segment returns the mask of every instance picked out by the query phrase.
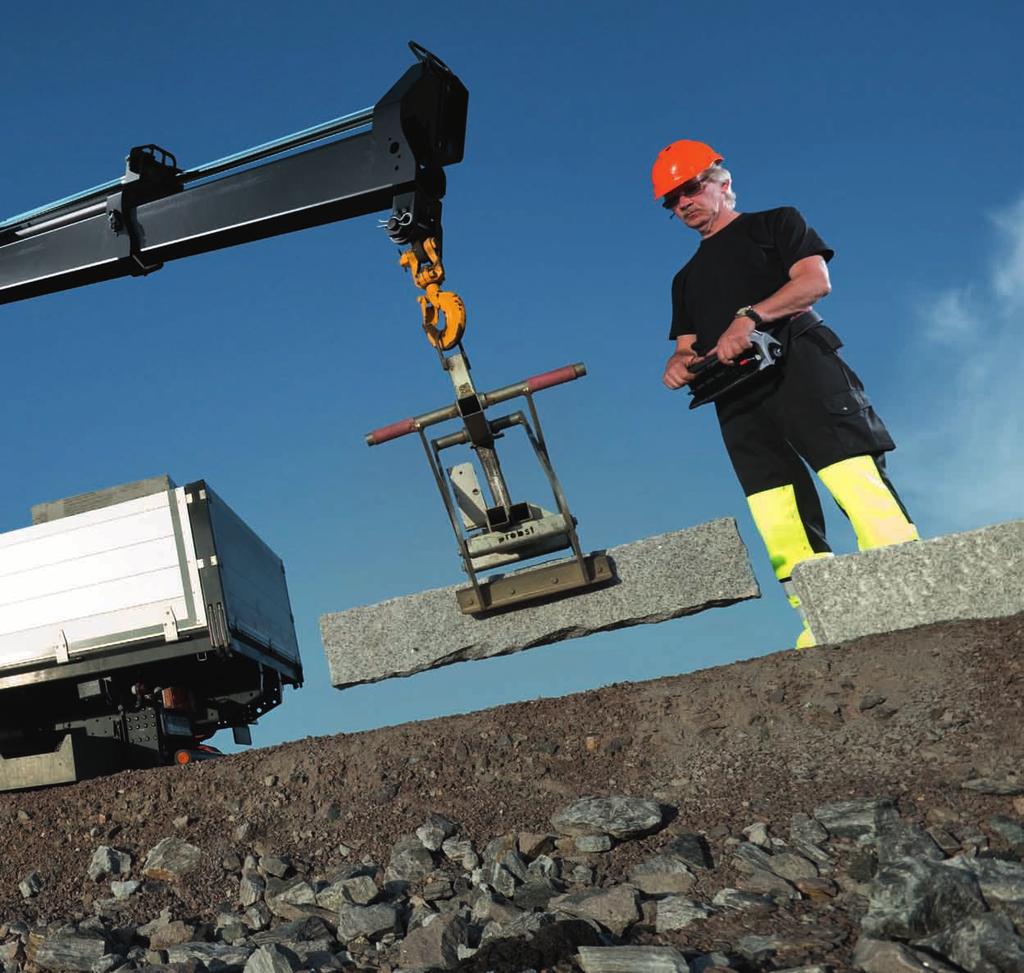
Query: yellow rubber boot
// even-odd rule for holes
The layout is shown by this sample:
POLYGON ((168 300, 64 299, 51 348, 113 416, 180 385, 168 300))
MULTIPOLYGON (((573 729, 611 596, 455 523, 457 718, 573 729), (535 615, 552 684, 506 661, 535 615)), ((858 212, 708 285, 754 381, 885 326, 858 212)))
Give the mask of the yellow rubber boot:
POLYGON ((798 651, 802 651, 816 646, 817 643, 806 621, 804 627, 799 634, 794 647, 798 651))
POLYGON ((753 519, 765 545, 776 577, 781 581, 787 581, 796 565, 806 560, 832 556, 830 552, 820 553, 813 550, 799 512, 795 491, 791 484, 746 496, 753 519))
POLYGON ((803 627, 796 640, 795 649, 799 651, 817 646, 817 642, 802 607, 800 599, 793 591, 789 582, 784 582, 783 586, 790 604, 799 615, 803 623, 803 627))
POLYGON ((790 588, 789 579, 796 565, 807 560, 831 557, 831 552, 814 552, 799 513, 794 487, 787 485, 747 496, 747 500, 755 523, 765 545, 776 577, 782 582, 790 604, 800 613, 804 627, 798 636, 795 647, 799 650, 812 647, 817 643, 804 615, 798 598, 790 588))
POLYGON ((860 551, 866 550, 920 539, 918 532, 880 472, 873 457, 863 454, 817 470, 819 477, 848 517, 856 534, 860 551))

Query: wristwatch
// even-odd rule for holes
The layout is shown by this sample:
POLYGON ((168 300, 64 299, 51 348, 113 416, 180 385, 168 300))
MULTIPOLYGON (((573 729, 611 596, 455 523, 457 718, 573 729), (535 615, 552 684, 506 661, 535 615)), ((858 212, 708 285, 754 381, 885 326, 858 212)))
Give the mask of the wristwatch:
POLYGON ((741 308, 735 313, 734 317, 746 316, 754 323, 755 327, 760 327, 763 325, 764 321, 760 314, 754 310, 752 306, 746 306, 741 308))

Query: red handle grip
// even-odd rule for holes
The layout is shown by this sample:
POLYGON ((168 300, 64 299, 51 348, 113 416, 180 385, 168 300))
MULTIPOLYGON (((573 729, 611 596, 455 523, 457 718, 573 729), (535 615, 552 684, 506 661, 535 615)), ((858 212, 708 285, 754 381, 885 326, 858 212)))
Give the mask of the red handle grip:
POLYGON ((574 364, 555 369, 527 378, 524 383, 527 389, 532 393, 579 378, 586 374, 586 369, 583 363, 574 364))
POLYGON ((371 446, 376 445, 399 438, 416 430, 415 418, 409 418, 392 423, 371 432, 365 437, 367 444, 371 446))

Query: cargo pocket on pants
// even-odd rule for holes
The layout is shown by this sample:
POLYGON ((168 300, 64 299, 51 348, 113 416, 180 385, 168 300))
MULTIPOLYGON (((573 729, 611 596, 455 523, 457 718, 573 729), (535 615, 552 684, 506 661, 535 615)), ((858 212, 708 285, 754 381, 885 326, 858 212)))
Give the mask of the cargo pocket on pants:
POLYGON ((832 431, 849 457, 886 451, 894 449, 895 445, 884 424, 873 408, 867 394, 861 389, 850 388, 825 398, 824 405, 831 418, 832 431))

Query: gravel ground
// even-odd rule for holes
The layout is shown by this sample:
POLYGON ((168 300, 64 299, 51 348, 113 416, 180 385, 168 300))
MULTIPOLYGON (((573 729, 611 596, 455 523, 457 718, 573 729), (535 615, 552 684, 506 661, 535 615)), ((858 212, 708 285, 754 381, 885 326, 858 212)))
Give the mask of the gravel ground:
MULTIPOLYGON (((91 914, 94 899, 110 893, 85 876, 94 848, 108 844, 130 852, 137 864, 160 839, 175 834, 203 849, 204 862, 181 881, 135 895, 123 915, 124 922, 146 922, 169 904, 175 913, 212 921, 221 902, 238 900, 238 875, 221 864, 229 853, 288 854, 314 877, 347 860, 386 863, 393 843, 435 811, 457 822, 479 848, 503 832, 551 832, 550 815, 579 796, 620 794, 655 799, 679 809, 667 831, 590 857, 607 880, 621 880, 631 864, 651 854, 675 830, 705 833, 721 866, 699 880, 722 888, 730 880, 727 841, 758 820, 786 836, 792 814, 851 797, 893 796, 905 818, 958 823, 962 832, 979 835, 992 815, 1024 816, 1024 797, 963 788, 965 782, 984 777, 1015 788, 1024 755, 1024 615, 990 621, 945 623, 801 653, 785 652, 690 674, 356 734, 313 738, 182 768, 132 772, 41 792, 0 795, 0 921, 69 919, 91 914), (40 895, 25 901, 17 885, 33 869, 45 880, 40 895)), ((736 932, 721 924, 748 920, 720 917, 686 939, 688 947, 710 949, 736 932)), ((757 932, 775 930, 762 919, 757 932)))

